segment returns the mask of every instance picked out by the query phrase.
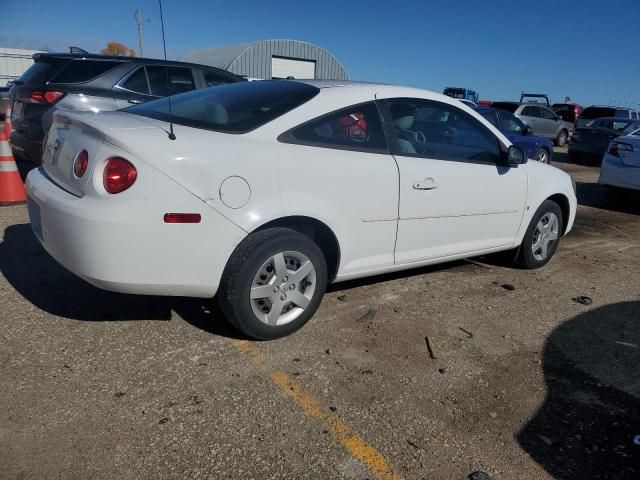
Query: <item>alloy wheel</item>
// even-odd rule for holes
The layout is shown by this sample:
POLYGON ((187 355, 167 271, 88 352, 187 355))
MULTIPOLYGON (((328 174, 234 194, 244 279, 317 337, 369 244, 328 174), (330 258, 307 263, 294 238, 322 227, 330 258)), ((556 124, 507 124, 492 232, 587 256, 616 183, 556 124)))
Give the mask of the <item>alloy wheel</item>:
POLYGON ((253 312, 261 322, 271 326, 280 326, 291 322, 302 314, 312 299, 316 288, 316 273, 312 262, 302 253, 294 251, 285 251, 272 256, 263 264, 254 277, 250 292, 250 301, 253 312))
POLYGON ((533 255, 536 260, 541 261, 547 259, 553 243, 558 241, 559 235, 559 220, 555 213, 551 212, 546 212, 540 219, 537 224, 534 232, 531 246, 533 255))

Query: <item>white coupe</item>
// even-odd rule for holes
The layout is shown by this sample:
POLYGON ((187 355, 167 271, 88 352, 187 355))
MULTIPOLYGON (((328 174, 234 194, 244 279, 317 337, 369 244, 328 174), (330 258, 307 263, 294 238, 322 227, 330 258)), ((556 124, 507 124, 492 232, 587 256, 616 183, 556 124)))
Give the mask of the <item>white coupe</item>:
POLYGON ((498 252, 513 251, 513 260, 526 269, 544 266, 555 252, 560 238, 572 228, 576 210, 575 190, 569 175, 551 166, 527 160, 522 151, 482 117, 456 99, 418 89, 364 83, 280 80, 240 83, 196 91, 137 105, 119 112, 58 112, 47 138, 41 167, 29 174, 27 184, 32 228, 46 250, 63 266, 98 287, 116 292, 217 298, 227 319, 252 338, 271 339, 290 334, 306 323, 317 310, 328 283, 498 252))

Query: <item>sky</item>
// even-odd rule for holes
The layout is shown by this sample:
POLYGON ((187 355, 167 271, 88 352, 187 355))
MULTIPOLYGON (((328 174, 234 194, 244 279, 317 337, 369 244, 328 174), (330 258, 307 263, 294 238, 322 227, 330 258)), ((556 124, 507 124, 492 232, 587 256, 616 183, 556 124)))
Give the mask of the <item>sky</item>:
MULTIPOLYGON (((553 102, 563 102, 566 96, 583 105, 604 104, 640 106, 640 57, 637 53, 640 35, 640 0, 536 0, 446 0, 390 1, 327 0, 317 1, 246 0, 238 1, 163 0, 168 58, 175 59, 187 51, 264 39, 296 39, 319 45, 334 54, 344 66, 352 79, 412 86, 440 91, 446 86, 468 87, 478 91, 481 99, 518 100, 521 90, 547 93, 553 102)), ((144 55, 150 57, 163 56, 158 0, 71 1, 67 0, 0 0, 3 22, 0 38, 0 47, 28 48, 66 51, 71 44, 95 53, 112 39, 137 49, 137 35, 134 11, 140 7, 144 18, 144 55)))

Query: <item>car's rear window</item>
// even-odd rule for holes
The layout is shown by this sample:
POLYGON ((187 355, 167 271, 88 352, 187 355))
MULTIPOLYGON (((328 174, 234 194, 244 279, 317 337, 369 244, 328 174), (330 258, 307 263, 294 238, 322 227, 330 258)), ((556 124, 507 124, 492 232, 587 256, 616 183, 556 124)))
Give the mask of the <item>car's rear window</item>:
MULTIPOLYGON (((244 82, 196 90, 171 97, 172 120, 175 124, 229 133, 246 133, 269 122, 306 102, 318 94, 319 88, 300 82, 281 80, 274 81, 244 82)), ((169 97, 123 109, 127 112, 169 122, 169 97)))
POLYGON ((90 81, 121 64, 123 62, 115 61, 81 59, 77 60, 73 60, 51 79, 51 83, 59 84, 82 83, 90 81))
POLYGON ((584 109, 580 116, 581 119, 593 119, 605 117, 611 117, 615 116, 615 109, 606 107, 588 107, 584 109))
POLYGON ((492 108, 496 108, 502 110, 509 111, 507 112, 513 113, 516 111, 519 106, 520 105, 516 103, 504 102, 494 102, 491 106, 492 108))
POLYGON ((22 74, 17 82, 27 85, 41 85, 47 82, 53 74, 61 68, 64 63, 68 62, 68 59, 47 58, 46 60, 41 60, 37 61, 32 65, 22 74))

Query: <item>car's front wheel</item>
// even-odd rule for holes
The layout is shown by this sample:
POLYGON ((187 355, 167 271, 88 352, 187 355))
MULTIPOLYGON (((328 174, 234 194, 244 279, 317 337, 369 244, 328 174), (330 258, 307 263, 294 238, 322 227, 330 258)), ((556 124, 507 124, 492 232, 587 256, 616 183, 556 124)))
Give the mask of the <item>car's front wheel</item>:
POLYGON ((251 234, 237 247, 226 266, 218 293, 218 300, 225 317, 241 331, 252 338, 266 340, 278 338, 291 334, 307 323, 320 305, 327 283, 327 267, 322 251, 309 237, 287 228, 271 228, 251 234))
POLYGON ((565 145, 567 143, 568 137, 568 132, 564 129, 559 132, 555 142, 557 146, 561 147, 565 145))
POLYGON ((558 204, 550 200, 546 200, 538 209, 534 215, 525 234, 521 245, 518 259, 518 263, 521 267, 529 269, 539 268, 547 264, 555 252, 562 234, 563 224, 563 217, 562 212, 558 204))
POLYGON ((548 164, 550 163, 549 158, 549 153, 547 149, 543 148, 539 148, 536 153, 535 158, 539 162, 548 164))

